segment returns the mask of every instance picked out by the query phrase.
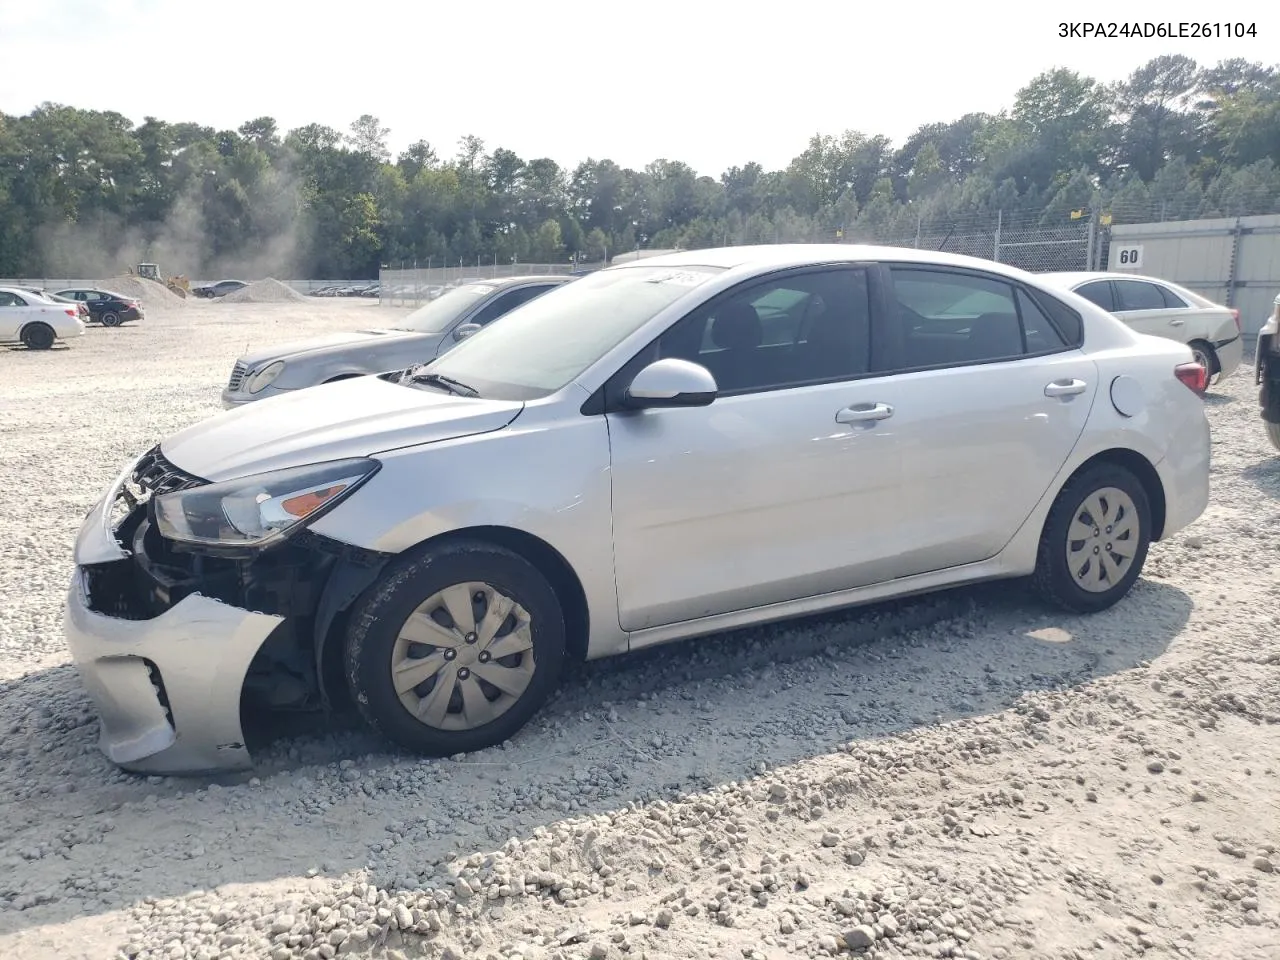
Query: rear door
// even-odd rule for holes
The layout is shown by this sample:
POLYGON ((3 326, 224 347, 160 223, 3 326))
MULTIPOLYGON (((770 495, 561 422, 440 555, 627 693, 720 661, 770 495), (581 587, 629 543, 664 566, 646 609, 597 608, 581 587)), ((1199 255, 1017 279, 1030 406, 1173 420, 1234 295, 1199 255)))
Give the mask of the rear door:
POLYGON ((1060 302, 983 271, 895 263, 884 268, 889 302, 874 326, 873 356, 879 377, 864 384, 860 402, 887 406, 892 412, 882 426, 893 435, 902 464, 901 509, 892 533, 895 578, 991 559, 1005 546, 1035 507, 1081 436, 1098 385, 1095 365, 1079 348, 1082 336, 1080 317, 1060 302))

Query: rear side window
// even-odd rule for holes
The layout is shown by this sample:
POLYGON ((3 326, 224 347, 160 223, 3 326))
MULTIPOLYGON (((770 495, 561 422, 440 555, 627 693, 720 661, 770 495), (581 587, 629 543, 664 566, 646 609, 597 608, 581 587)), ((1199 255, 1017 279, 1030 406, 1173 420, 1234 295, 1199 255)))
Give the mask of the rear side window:
POLYGON ((886 372, 1007 360, 1064 349, 1064 337, 1033 298, 1003 278, 913 267, 890 267, 897 315, 888 318, 878 368, 886 372))
POLYGON ((1080 346, 1083 341, 1083 321, 1078 313, 1049 294, 1036 290, 1028 295, 1039 307, 1044 314, 1051 320, 1067 346, 1074 347, 1080 346))
POLYGON ((1162 297, 1166 308, 1180 309, 1187 309, 1189 305, 1180 298, 1180 297, 1167 287, 1157 285, 1156 288, 1162 297))
POLYGON ((1062 336, 1038 305, 1025 291, 1018 289, 1016 298, 1025 338, 1027 353, 1041 353, 1064 349, 1067 345, 1062 336))
POLYGON ((1114 312, 1116 308, 1114 301, 1110 282, 1106 280, 1101 280, 1088 283, 1080 287, 1076 288, 1075 292, 1108 312, 1114 312))
POLYGON ((1125 311, 1158 310, 1165 309, 1165 301, 1156 285, 1144 282, 1131 280, 1115 280, 1114 284, 1119 302, 1118 310, 1125 311))
POLYGON ((0 307, 10 307, 27 306, 26 302, 15 294, 5 291, 0 291, 0 307))

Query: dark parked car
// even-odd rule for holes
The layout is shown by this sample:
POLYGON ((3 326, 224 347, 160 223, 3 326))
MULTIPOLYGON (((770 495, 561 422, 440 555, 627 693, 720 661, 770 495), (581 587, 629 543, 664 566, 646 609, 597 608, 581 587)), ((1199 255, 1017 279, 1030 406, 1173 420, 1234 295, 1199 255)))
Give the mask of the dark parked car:
POLYGON ((83 305, 88 311, 90 322, 96 322, 108 327, 115 327, 127 322, 142 320, 144 315, 141 304, 138 300, 115 292, 85 288, 76 288, 59 291, 56 296, 83 305))
POLYGON ((213 284, 192 288, 192 293, 198 297, 212 299, 222 297, 248 286, 247 282, 236 280, 224 280, 213 284))

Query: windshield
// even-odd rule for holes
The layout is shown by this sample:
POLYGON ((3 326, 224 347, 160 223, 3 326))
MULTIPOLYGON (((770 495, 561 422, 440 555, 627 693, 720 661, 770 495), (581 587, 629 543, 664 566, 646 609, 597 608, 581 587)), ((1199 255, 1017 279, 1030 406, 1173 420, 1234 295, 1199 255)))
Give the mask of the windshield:
POLYGON ((631 267, 594 272, 557 288, 517 308, 428 365, 422 371, 448 377, 477 389, 480 395, 497 399, 531 399, 553 393, 569 383, 654 316, 723 270, 715 267, 631 267))
POLYGON ((479 300, 496 289, 492 284, 468 284, 451 290, 412 313, 392 329, 408 330, 421 333, 436 334, 443 333, 462 315, 476 305, 479 300))

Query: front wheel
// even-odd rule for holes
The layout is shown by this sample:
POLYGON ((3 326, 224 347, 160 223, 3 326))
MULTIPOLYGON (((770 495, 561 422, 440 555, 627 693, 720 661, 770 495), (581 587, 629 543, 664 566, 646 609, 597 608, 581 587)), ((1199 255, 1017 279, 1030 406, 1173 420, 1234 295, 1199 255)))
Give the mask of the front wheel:
POLYGON ((56 332, 47 324, 38 322, 27 325, 21 332, 21 341, 28 349, 38 350, 51 349, 56 339, 56 332))
POLYGON ((1032 585, 1044 599, 1073 612, 1096 612, 1112 606, 1128 592, 1140 574, 1148 551, 1152 530, 1151 511, 1148 496, 1140 481, 1128 469, 1104 462, 1081 472, 1063 488, 1049 513, 1042 533, 1032 585))
POLYGON ((347 680, 360 713, 371 727, 408 749, 434 757, 483 749, 506 741, 528 721, 550 695, 560 675, 566 648, 564 617, 555 592, 535 567, 514 552, 484 542, 462 541, 426 549, 396 566, 360 598, 352 614, 344 651, 347 680))

